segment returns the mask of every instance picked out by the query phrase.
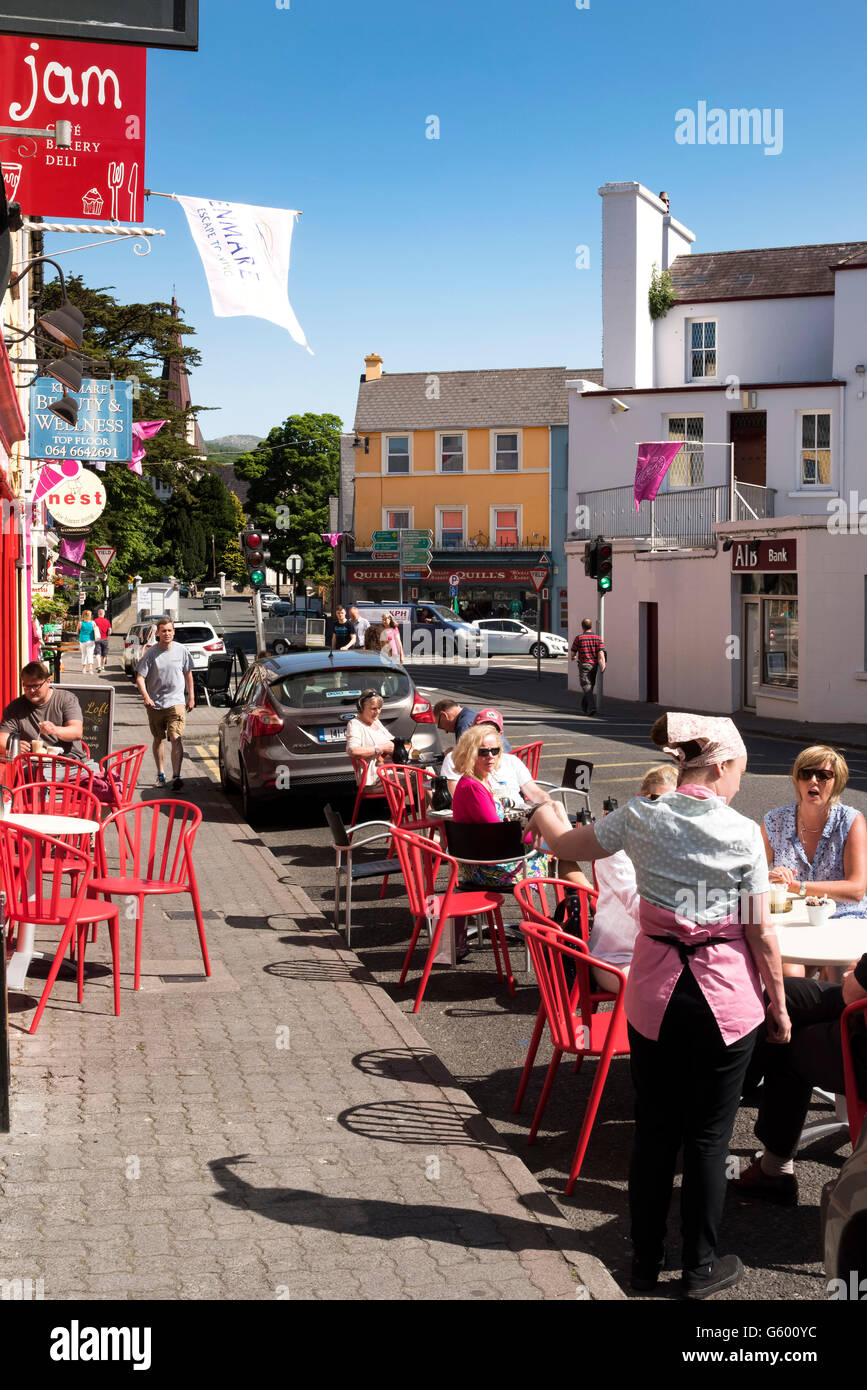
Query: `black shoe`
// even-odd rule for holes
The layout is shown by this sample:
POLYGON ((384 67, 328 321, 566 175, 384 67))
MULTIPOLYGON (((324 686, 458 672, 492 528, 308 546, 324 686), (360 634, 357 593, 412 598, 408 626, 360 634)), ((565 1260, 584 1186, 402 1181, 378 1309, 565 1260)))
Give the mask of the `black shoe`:
POLYGON ((646 1261, 634 1256, 631 1267, 630 1286, 634 1292, 650 1292, 657 1286, 660 1274, 664 1266, 664 1258, 657 1261, 646 1261))
POLYGON ((739 1283, 743 1276, 743 1264, 736 1254, 715 1258, 712 1264, 698 1269, 684 1271, 682 1278, 683 1297, 687 1299, 703 1299, 739 1283))
POLYGON ((172 782, 172 789, 176 791, 182 789, 183 785, 183 779, 179 776, 175 776, 172 782))

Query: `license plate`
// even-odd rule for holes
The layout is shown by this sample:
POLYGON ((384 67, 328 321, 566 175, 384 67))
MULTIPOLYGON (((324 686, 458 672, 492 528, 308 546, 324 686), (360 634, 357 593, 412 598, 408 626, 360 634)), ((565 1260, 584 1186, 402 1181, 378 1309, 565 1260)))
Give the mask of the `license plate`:
POLYGON ((321 743, 340 743, 345 742, 345 726, 328 726, 318 728, 318 741, 321 743))

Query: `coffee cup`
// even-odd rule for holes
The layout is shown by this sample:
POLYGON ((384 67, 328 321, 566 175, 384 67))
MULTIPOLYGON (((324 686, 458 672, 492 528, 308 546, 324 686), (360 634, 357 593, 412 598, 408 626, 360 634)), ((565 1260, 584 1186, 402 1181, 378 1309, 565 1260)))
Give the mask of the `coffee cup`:
POLYGON ((31 740, 31 752, 35 754, 44 754, 46 750, 46 746, 41 737, 31 740))
POLYGON ((772 911, 777 912, 781 912, 785 910, 788 897, 788 890, 786 884, 780 884, 772 883, 770 886, 770 906, 772 911))

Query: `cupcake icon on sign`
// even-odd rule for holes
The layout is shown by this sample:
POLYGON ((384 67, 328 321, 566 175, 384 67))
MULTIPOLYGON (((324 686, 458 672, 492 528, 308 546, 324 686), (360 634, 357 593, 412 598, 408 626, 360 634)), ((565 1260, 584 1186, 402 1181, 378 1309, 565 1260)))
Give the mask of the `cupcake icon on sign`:
POLYGON ((82 202, 84 215, 93 216, 100 216, 102 209, 104 200, 99 190, 94 187, 84 195, 82 202))

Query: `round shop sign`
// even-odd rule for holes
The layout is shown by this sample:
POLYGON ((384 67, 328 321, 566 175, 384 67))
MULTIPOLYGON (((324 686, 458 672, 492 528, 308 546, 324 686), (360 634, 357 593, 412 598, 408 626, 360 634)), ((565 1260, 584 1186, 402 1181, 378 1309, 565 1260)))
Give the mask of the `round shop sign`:
POLYGON ((85 469, 71 482, 63 478, 51 488, 46 497, 47 510, 58 524, 78 528, 86 528, 99 518, 106 506, 106 494, 104 482, 96 473, 85 469))

